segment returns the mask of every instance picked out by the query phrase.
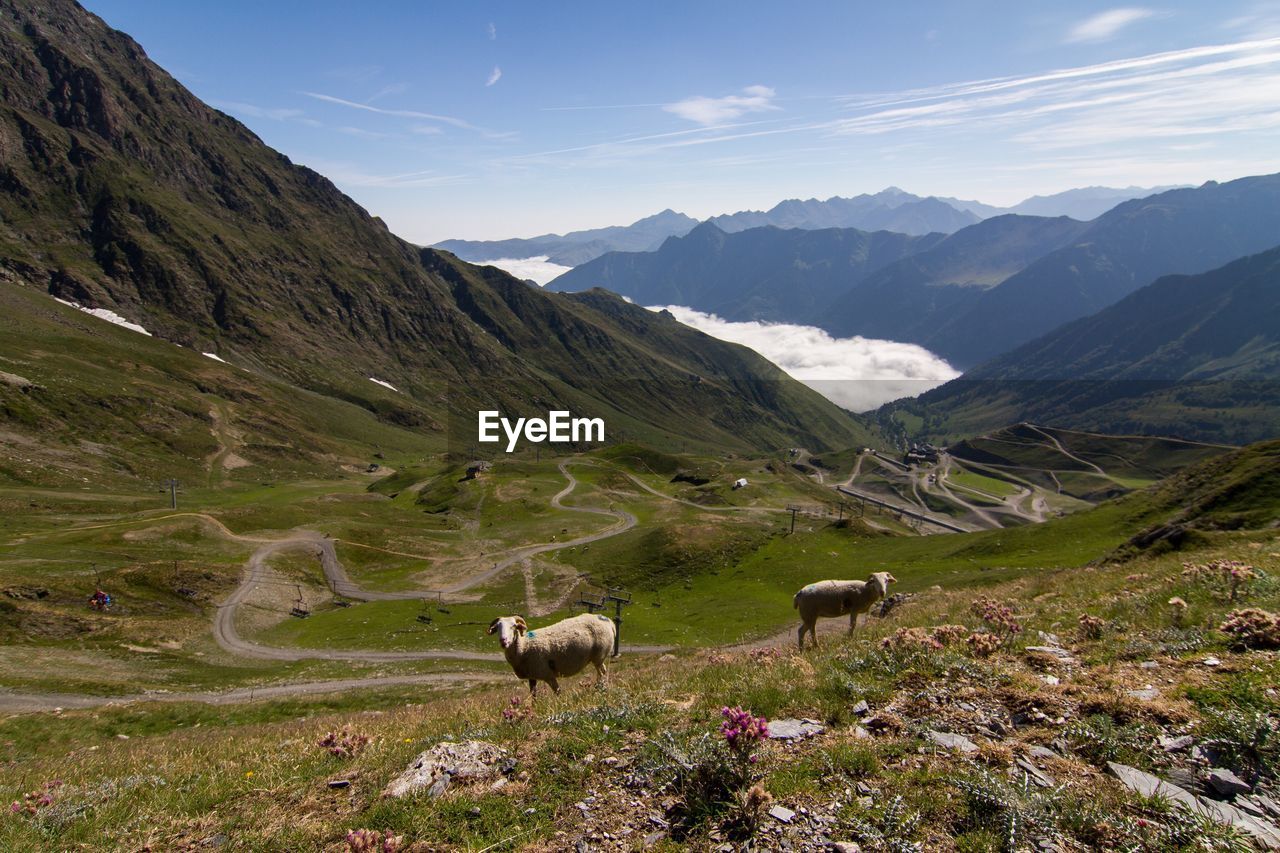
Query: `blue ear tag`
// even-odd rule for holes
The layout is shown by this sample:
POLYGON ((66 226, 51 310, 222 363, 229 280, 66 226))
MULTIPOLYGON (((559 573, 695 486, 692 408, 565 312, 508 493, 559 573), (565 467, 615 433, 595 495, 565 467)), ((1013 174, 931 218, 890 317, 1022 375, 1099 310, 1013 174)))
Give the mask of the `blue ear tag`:
POLYGON ((529 638, 534 638, 536 635, 534 631, 530 630, 526 632, 526 637, 529 638))

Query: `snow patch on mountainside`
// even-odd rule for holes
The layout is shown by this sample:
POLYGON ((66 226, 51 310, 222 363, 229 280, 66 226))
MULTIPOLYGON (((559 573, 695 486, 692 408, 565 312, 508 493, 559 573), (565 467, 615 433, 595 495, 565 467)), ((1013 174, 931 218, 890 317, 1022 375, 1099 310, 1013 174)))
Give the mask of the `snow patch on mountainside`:
POLYGON ((75 302, 55 297, 56 301, 119 326, 144 335, 151 336, 150 332, 140 325, 131 321, 115 312, 104 308, 90 308, 75 302))

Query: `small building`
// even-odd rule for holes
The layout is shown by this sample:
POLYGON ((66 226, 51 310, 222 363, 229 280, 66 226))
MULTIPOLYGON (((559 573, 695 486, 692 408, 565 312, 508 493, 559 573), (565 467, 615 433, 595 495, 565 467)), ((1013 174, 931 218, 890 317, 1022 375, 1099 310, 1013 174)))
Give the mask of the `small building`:
POLYGON ((936 464, 939 458, 937 448, 930 444, 915 444, 913 443, 903 457, 903 463, 907 465, 924 464, 936 464))
POLYGON ((748 480, 745 478, 738 478, 733 484, 732 489, 737 490, 746 487, 748 484, 748 480))

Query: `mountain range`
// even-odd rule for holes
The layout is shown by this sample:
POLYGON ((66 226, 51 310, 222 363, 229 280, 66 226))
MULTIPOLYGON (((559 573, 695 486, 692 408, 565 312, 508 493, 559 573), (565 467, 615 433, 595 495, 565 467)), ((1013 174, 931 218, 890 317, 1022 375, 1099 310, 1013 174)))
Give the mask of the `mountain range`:
POLYGON ((976 434, 1011 423, 1023 421, 1104 432, 1161 434, 1232 443, 1246 443, 1280 434, 1280 250, 1279 246, 1198 275, 1166 275, 1095 314, 1064 325, 913 400, 891 404, 880 411, 887 424, 901 411, 924 424, 919 433, 937 439, 976 434))
POLYGON ((643 305, 683 305, 734 320, 783 321, 811 317, 873 271, 939 243, 943 234, 913 236, 885 231, 871 233, 853 229, 787 230, 769 226, 728 234, 711 221, 699 225, 684 237, 671 237, 655 252, 611 253, 567 272, 546 286, 549 291, 571 292, 596 287, 608 289, 643 305))
POLYGON ((816 325, 839 337, 860 336, 918 343, 966 369, 1042 335, 1062 323, 1092 314, 1164 274, 1203 272, 1236 258, 1280 245, 1280 174, 1172 190, 1121 204, 1087 224, 1067 217, 994 216, 948 235, 933 235, 895 243, 889 235, 842 229, 818 232, 761 228, 735 234, 733 240, 714 239, 709 222, 684 238, 671 238, 655 253, 611 253, 571 270, 548 284, 550 290, 574 290, 601 285, 644 304, 681 304, 736 320, 782 321, 816 325), (860 253, 868 245, 897 245, 901 254, 860 253))
MULTIPOLYGON (((0 90, 0 287, 26 289, 125 317, 176 349, 213 354, 233 368, 208 361, 208 371, 246 370, 270 381, 362 407, 388 423, 445 437, 452 413, 482 404, 523 415, 557 406, 605 418, 614 436, 731 447, 768 447, 803 442, 840 446, 867 432, 862 424, 746 348, 717 340, 604 293, 547 294, 495 269, 474 267, 444 253, 401 241, 324 177, 269 148, 242 124, 202 103, 149 59, 139 45, 68 0, 36 3, 0 0, 0 57, 8 71, 0 90)), ((0 383, 0 405, 20 406, 27 429, 48 430, 111 408, 90 385, 80 385, 75 406, 62 399, 51 353, 39 349, 0 367, 27 383, 0 383)), ((14 296, 8 323, 23 324, 40 303, 14 296)), ((118 348, 109 358, 129 360, 118 348)))
MULTIPOLYGON (((1068 321, 1092 314, 1161 276, 1176 273, 1201 273, 1246 255, 1263 251, 1280 243, 1280 173, 1174 190, 1122 203, 1096 219, 1068 245, 1051 252, 976 297, 968 308, 937 319, 936 327, 919 342, 966 368, 1031 340, 1068 321)), ((850 328, 836 321, 833 332, 850 328)))
POLYGON ((1122 202, 1155 194, 1180 187, 1174 186, 1112 188, 1100 186, 1093 186, 1073 189, 1053 194, 1032 196, 1010 207, 998 207, 978 202, 940 196, 940 200, 960 210, 971 212, 982 218, 1011 214, 1052 217, 1064 216, 1081 221, 1091 221, 1122 202))
POLYGON ((699 221, 668 209, 625 226, 613 226, 566 233, 562 235, 548 234, 535 237, 492 241, 444 240, 433 247, 451 252, 464 260, 477 263, 507 258, 546 257, 551 264, 573 267, 611 251, 650 251, 659 247, 667 237, 688 233, 699 221))
MULTIPOLYGON (((708 221, 727 233, 768 226, 786 229, 854 228, 867 231, 885 230, 917 236, 933 233, 949 234, 981 220, 1010 213, 1091 220, 1122 201, 1152 194, 1160 189, 1088 187, 1046 196, 1035 196, 1008 208, 952 198, 922 197, 892 186, 877 193, 825 199, 786 199, 767 211, 743 211, 711 217, 708 221)), ((472 262, 546 256, 551 263, 574 267, 610 252, 641 252, 657 250, 666 238, 689 233, 699 221, 668 209, 632 224, 521 239, 482 241, 449 239, 433 245, 472 262)))
POLYGON ((783 201, 767 211, 747 211, 712 217, 708 220, 723 231, 732 232, 767 226, 788 229, 855 228, 868 231, 892 231, 917 236, 932 233, 950 233, 978 221, 981 216, 957 208, 937 198, 916 196, 893 186, 875 194, 864 194, 849 198, 833 197, 824 201, 791 199, 783 201))

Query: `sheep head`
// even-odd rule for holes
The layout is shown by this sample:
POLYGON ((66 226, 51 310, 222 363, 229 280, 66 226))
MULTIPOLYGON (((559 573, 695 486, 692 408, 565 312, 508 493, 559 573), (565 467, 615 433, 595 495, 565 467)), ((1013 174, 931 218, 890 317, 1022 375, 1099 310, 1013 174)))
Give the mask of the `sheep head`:
POLYGON ((887 595, 888 585, 897 582, 895 578, 888 572, 875 572, 871 576, 869 581, 880 589, 882 598, 887 595))
POLYGON ((519 616, 507 616, 494 619, 486 632, 491 635, 498 634, 502 649, 510 648, 516 641, 518 637, 523 635, 528 629, 525 620, 519 616))

